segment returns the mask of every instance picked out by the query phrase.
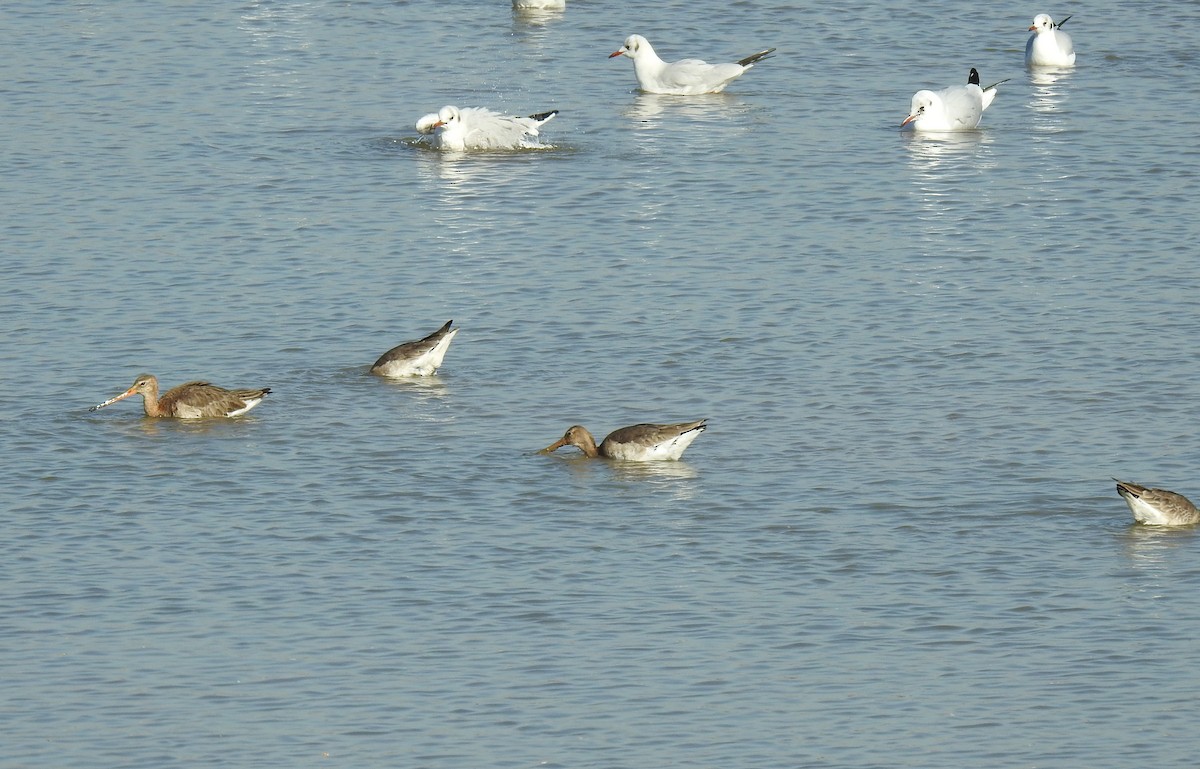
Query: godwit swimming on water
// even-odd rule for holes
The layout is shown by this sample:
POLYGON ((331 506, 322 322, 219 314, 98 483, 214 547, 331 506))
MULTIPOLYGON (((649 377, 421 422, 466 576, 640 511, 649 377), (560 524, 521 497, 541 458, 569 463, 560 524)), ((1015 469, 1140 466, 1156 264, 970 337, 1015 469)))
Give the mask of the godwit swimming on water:
POLYGON ((422 339, 398 345, 382 355, 371 368, 370 373, 386 377, 423 376, 433 374, 440 366, 453 337, 458 333, 459 329, 451 329, 452 319, 439 329, 422 339))
POLYGON ((1200 523, 1200 510, 1184 496, 1167 490, 1149 488, 1142 485, 1116 480, 1116 491, 1124 498, 1136 521, 1145 524, 1174 526, 1200 523))
POLYGON ((567 445, 575 445, 589 458, 605 457, 612 459, 632 461, 677 460, 694 439, 706 429, 706 419, 692 422, 673 424, 638 424, 619 429, 609 434, 598 447, 593 436, 586 428, 576 425, 568 429, 563 438, 539 452, 549 453, 567 445))
POLYGON ((126 391, 104 402, 91 407, 91 412, 134 395, 142 395, 145 414, 151 417, 164 417, 190 419, 213 417, 234 417, 244 414, 259 404, 266 395, 271 392, 270 388, 229 390, 204 381, 187 382, 169 390, 160 397, 158 379, 150 374, 140 374, 126 391))

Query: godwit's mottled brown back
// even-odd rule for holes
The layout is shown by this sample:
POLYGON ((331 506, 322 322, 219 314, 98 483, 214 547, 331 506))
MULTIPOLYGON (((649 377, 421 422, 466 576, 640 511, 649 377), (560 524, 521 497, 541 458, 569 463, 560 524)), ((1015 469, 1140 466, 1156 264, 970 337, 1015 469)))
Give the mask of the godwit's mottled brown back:
POLYGON ((193 381, 176 386, 162 395, 158 402, 160 412, 164 415, 185 418, 227 417, 244 413, 254 406, 271 392, 270 388, 228 390, 205 381, 193 381))

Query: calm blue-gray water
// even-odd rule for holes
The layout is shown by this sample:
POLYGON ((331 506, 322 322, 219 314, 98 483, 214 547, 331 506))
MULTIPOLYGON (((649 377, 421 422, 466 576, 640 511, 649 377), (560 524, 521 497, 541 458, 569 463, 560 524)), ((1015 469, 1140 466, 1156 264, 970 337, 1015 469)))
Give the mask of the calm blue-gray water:
POLYGON ((1200 496, 1196 426, 1200 216, 1199 5, 1099 2, 1074 7, 933 2, 808 4, 668 0, 640 5, 571 0, 563 14, 517 15, 506 0, 267 0, 237 3, 17 2, 0 7, 5 38, 0 129, 0 511, 0 768, 55 767, 750 768, 1193 767, 1200 748, 1191 719, 1200 697, 1200 542, 1195 531, 1134 526, 1111 476, 1200 496), (448 103, 525 114, 558 108, 540 150, 453 157, 417 145, 414 121, 448 103), (681 462, 634 466, 535 453, 577 422, 601 435, 628 423, 711 420, 681 462), (638 95, 629 59, 606 57, 638 31, 666 58, 735 59, 773 45, 779 50, 718 96, 679 98, 638 95), (192 379, 275 391, 245 418, 197 423, 145 419, 137 398, 89 413, 148 370, 169 386, 192 379), (977 132, 922 139, 898 131, 914 91, 964 82, 970 66, 1003 86, 977 132), (453 320, 462 329, 436 378, 405 384, 367 375, 377 355, 453 320), (1031 75, 1021 60, 1033 15, 1073 16, 1079 66, 1067 73, 1031 75))

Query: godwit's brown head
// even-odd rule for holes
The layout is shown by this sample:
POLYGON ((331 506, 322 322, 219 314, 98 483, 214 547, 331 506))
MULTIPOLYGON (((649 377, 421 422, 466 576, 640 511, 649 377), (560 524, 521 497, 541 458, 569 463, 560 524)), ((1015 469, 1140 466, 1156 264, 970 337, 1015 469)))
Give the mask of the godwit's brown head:
POLYGON ((91 407, 89 411, 94 411, 134 395, 141 395, 145 398, 157 399, 158 391, 158 379, 153 375, 144 373, 137 376, 131 386, 124 392, 110 399, 91 407))
POLYGON ((598 453, 594 438, 590 432, 582 426, 576 425, 569 428, 562 438, 538 453, 550 453, 562 447, 572 445, 579 448, 590 457, 595 457, 598 453))

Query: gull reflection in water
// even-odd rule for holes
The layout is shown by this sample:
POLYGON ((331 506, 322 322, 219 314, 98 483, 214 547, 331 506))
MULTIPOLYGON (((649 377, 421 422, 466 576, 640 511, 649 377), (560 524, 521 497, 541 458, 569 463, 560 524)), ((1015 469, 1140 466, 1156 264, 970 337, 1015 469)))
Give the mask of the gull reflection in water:
POLYGON ((698 122, 727 125, 741 128, 748 122, 744 118, 752 107, 736 96, 723 93, 694 96, 682 96, 642 93, 638 93, 629 106, 622 110, 622 114, 635 122, 635 127, 641 129, 661 127, 663 118, 673 119, 685 117, 698 122))
POLYGON ((938 222, 948 217, 955 222, 953 226, 961 227, 962 223, 953 213, 955 209, 947 206, 947 201, 961 193, 964 180, 996 164, 987 148, 992 140, 985 132, 974 131, 905 133, 903 140, 910 156, 908 165, 912 173, 913 190, 925 212, 924 218, 938 222))
POLYGON ((1072 70, 1068 68, 1062 69, 1035 69, 1030 71, 1031 97, 1028 107, 1034 112, 1033 127, 1042 132, 1057 132, 1063 130, 1060 118, 1064 97, 1064 81, 1072 70))
POLYGON ((976 155, 979 149, 987 146, 992 140, 985 131, 977 130, 962 131, 930 132, 902 132, 905 145, 910 154, 910 167, 919 172, 927 171, 946 161, 958 161, 976 155))
POLYGON ((536 42, 544 38, 549 25, 563 18, 565 8, 522 8, 514 6, 512 11, 513 21, 513 34, 521 43, 536 42))
POLYGON ((1063 98, 1063 89, 1066 79, 1071 73, 1072 69, 1039 69, 1030 71, 1030 79, 1032 90, 1031 108, 1038 112, 1059 112, 1063 98))
POLYGON ((492 202, 498 196, 520 195, 523 188, 532 187, 530 155, 544 150, 533 150, 485 152, 444 152, 433 149, 416 153, 420 156, 416 165, 417 177, 423 188, 422 197, 430 202, 425 210, 446 233, 460 232, 470 236, 469 242, 475 242, 493 226, 499 226, 499 212, 492 202))

